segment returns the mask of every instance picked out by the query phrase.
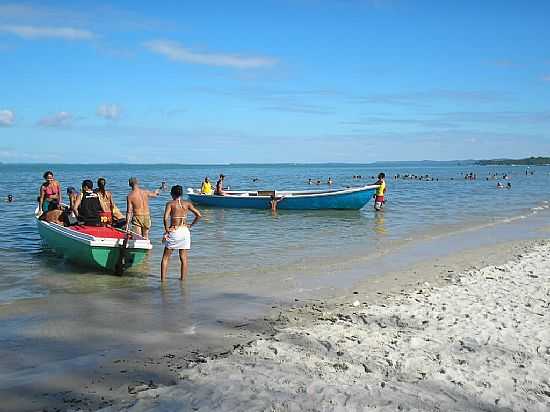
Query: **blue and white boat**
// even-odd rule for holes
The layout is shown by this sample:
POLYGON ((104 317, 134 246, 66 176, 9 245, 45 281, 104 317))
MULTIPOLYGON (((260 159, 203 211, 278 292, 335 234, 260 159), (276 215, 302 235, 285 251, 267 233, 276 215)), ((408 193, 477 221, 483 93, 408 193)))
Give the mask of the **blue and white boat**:
POLYGON ((200 194, 200 190, 189 188, 187 194, 190 200, 196 204, 213 207, 238 208, 267 209, 271 208, 271 202, 273 195, 278 200, 277 209, 298 210, 348 209, 355 210, 361 209, 371 200, 378 185, 369 185, 367 186, 332 190, 290 191, 267 190, 247 191, 225 191, 225 196, 200 194))

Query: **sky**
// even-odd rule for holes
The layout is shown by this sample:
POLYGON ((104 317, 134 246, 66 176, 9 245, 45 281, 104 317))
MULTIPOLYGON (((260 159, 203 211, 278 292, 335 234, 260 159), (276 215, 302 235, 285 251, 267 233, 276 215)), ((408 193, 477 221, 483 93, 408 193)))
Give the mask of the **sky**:
POLYGON ((477 159, 550 155, 550 1, 514 1, 311 0, 197 1, 77 1, 0 2, 0 162, 87 163, 117 162, 207 164, 233 163, 344 162, 365 163, 377 161, 477 159))

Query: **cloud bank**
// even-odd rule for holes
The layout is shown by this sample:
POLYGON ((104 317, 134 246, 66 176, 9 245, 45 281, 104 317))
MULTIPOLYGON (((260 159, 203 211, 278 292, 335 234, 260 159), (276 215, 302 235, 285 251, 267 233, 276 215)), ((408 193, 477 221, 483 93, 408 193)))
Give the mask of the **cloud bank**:
POLYGON ((13 125, 15 120, 15 115, 13 111, 9 110, 5 109, 7 110, 0 110, 0 126, 5 127, 9 127, 13 125))
POLYGON ((48 127, 61 127, 69 125, 73 117, 71 113, 66 112, 62 111, 52 116, 42 118, 38 123, 39 126, 48 127))
POLYGON ((90 31, 68 27, 43 27, 24 25, 0 25, 0 31, 9 33, 27 39, 52 38, 59 38, 67 40, 90 40, 96 37, 95 34, 90 31))
POLYGON ((221 67, 228 67, 240 69, 252 69, 270 67, 276 64, 278 60, 267 57, 248 57, 238 55, 200 52, 196 52, 182 46, 177 43, 163 40, 157 40, 144 43, 144 47, 155 53, 163 55, 171 60, 176 61, 193 64, 198 64, 221 67))
POLYGON ((121 113, 121 107, 115 104, 103 104, 99 106, 98 107, 96 112, 99 117, 102 117, 111 120, 115 120, 119 118, 121 113))

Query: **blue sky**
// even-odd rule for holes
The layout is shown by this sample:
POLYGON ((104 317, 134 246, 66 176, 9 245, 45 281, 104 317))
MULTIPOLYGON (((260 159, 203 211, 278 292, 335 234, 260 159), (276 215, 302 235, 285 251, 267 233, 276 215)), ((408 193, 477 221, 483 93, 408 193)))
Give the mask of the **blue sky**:
POLYGON ((119 1, 110 3, 74 1, 0 2, 0 162, 115 162, 154 163, 305 162, 367 162, 389 160, 439 160, 550 155, 550 1, 527 1, 285 0, 272 1, 155 2, 119 1))

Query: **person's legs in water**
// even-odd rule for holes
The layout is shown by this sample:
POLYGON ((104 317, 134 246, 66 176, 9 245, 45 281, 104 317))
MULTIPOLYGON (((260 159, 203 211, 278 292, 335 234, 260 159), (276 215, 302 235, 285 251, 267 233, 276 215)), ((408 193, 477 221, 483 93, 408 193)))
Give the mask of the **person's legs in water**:
POLYGON ((165 281, 167 275, 170 258, 172 251, 172 250, 165 247, 164 250, 161 262, 161 281, 165 281))
POLYGON ((184 280, 187 276, 188 272, 188 251, 185 249, 180 249, 179 252, 180 261, 181 265, 180 272, 180 280, 184 280))

